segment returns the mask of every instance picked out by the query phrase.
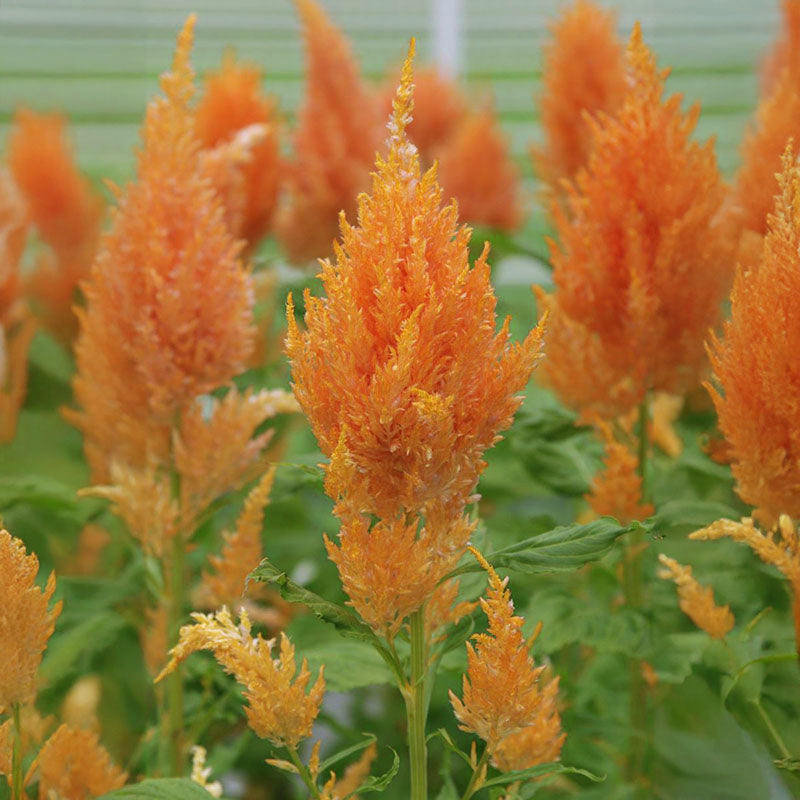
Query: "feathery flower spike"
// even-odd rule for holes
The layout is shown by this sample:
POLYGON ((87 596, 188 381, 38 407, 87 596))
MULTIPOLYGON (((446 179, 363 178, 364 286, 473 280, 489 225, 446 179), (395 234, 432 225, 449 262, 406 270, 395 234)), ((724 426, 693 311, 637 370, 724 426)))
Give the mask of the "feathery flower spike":
POLYGON ((544 47, 543 90, 540 102, 542 123, 546 136, 544 147, 532 147, 531 153, 537 173, 553 193, 559 196, 563 193, 562 180, 574 178, 580 168, 586 166, 592 146, 592 132, 586 116, 602 112, 613 116, 623 102, 626 86, 624 49, 615 32, 615 19, 613 15, 588 0, 579 0, 567 8, 551 28, 552 40, 544 47))
POLYGON ((212 615, 192 614, 195 624, 181 627, 179 643, 171 651, 171 660, 156 680, 160 680, 175 669, 179 663, 198 650, 210 650, 218 662, 244 686, 244 695, 249 705, 245 709, 250 727, 259 737, 267 739, 275 745, 295 749, 300 741, 310 736, 313 723, 319 711, 325 687, 322 668, 310 691, 305 691, 311 677, 304 659, 298 674, 296 666, 293 646, 285 634, 281 634, 278 658, 273 658, 274 640, 265 640, 259 635, 252 638, 250 622, 245 611, 241 613, 238 627, 234 622, 227 609, 223 608, 212 615))
POLYGON ((34 769, 39 771, 39 800, 54 798, 60 800, 86 800, 104 795, 123 786, 127 778, 126 773, 112 762, 110 755, 100 743, 94 732, 72 728, 62 724, 43 746, 29 773, 29 779, 33 777, 34 769))
POLYGON ((275 101, 263 95, 261 89, 262 74, 256 65, 237 63, 232 53, 226 52, 220 70, 207 75, 204 94, 195 111, 198 137, 204 148, 213 148, 230 141, 241 131, 253 125, 266 126, 264 136, 252 149, 241 169, 243 174, 245 199, 240 228, 233 233, 246 239, 251 250, 269 229, 276 206, 282 170, 278 122, 275 101))
POLYGON ((450 700, 461 729, 475 734, 484 740, 497 765, 501 768, 509 767, 529 757, 520 752, 525 743, 534 744, 528 729, 542 725, 541 735, 547 730, 547 740, 536 737, 536 750, 550 758, 558 758, 564 737, 560 732, 560 718, 554 705, 558 682, 557 677, 542 689, 540 681, 544 666, 536 667, 528 650, 539 631, 540 625, 531 639, 526 641, 522 634, 523 619, 515 615, 507 578, 501 580, 493 568, 478 551, 470 547, 470 551, 489 574, 489 585, 486 596, 479 601, 489 623, 488 633, 475 634, 467 645, 468 670, 463 679, 462 700, 450 691, 450 700), (508 738, 525 733, 522 739, 508 738))
POLYGON ((616 517, 622 524, 627 524, 633 520, 643 520, 652 514, 654 509, 651 504, 642 502, 642 479, 638 472, 638 456, 630 447, 615 436, 612 426, 601 420, 597 420, 596 425, 598 435, 603 441, 605 448, 604 469, 593 478, 590 493, 586 498, 594 511, 601 516, 607 515, 616 517))
POLYGON ((510 344, 507 320, 499 332, 495 330, 495 298, 489 279, 488 248, 470 269, 468 253, 469 228, 457 226, 455 204, 443 206, 434 168, 421 175, 418 152, 405 133, 411 118, 413 84, 410 59, 405 65, 389 125, 388 156, 378 159, 371 194, 359 197, 359 226, 342 221, 342 242, 336 246, 336 261, 322 261, 321 279, 327 296, 319 299, 306 292, 305 332, 296 325, 291 297, 288 304, 287 352, 291 361, 295 396, 309 419, 323 453, 330 458, 325 488, 335 500, 346 495, 352 509, 391 520, 402 510, 417 511, 429 502, 467 502, 484 467, 483 452, 495 442, 500 431, 508 427, 521 401, 519 395, 540 357, 544 325, 540 324, 521 344, 510 344))
MULTIPOLYGON (((441 74, 437 68, 431 66, 417 69, 414 76, 414 117, 407 129, 408 137, 418 149, 422 165, 426 169, 431 166, 441 148, 446 145, 467 113, 467 104, 458 87, 453 80, 441 74)), ((396 88, 400 77, 398 72, 392 78, 381 102, 381 110, 384 118, 391 114, 396 88)))
POLYGON ((294 134, 294 160, 287 168, 288 198, 276 221, 278 234, 290 258, 296 262, 305 262, 331 253, 333 241, 337 234, 340 210, 350 219, 354 215, 358 194, 368 187, 370 171, 380 139, 380 129, 377 98, 362 81, 348 43, 341 31, 335 27, 316 0, 296 0, 304 31, 307 55, 306 98, 299 112, 298 126, 294 134))
POLYGON ((783 72, 787 68, 794 71, 796 76, 800 63, 800 0, 782 0, 781 5, 782 14, 780 35, 764 58, 761 71, 761 90, 764 95, 768 95, 783 72))
POLYGON ((55 587, 55 575, 51 574, 43 591, 35 583, 39 565, 36 554, 27 554, 23 543, 9 534, 6 530, 0 529, 0 634, 0 651, 3 655, 0 677, 0 713, 9 713, 13 706, 32 702, 36 693, 36 675, 42 656, 61 610, 61 600, 48 609, 55 587))
POLYGON ((660 578, 674 581, 677 587, 680 607, 696 626, 714 638, 723 639, 735 625, 735 619, 728 605, 718 606, 714 601, 712 588, 701 585, 693 576, 691 566, 685 566, 663 554, 659 554, 659 559, 665 568, 658 573, 660 578))
POLYGON ((771 531, 765 533, 756 527, 751 518, 744 518, 739 522, 725 519, 719 520, 706 527, 691 534, 689 538, 697 540, 714 540, 727 536, 735 541, 744 542, 765 562, 776 567, 789 580, 793 601, 793 612, 797 651, 800 658, 800 539, 795 525, 787 514, 781 514, 771 531))
POLYGON ((554 311, 545 369, 547 378, 566 403, 611 418, 637 405, 647 390, 683 393, 697 384, 707 364, 703 343, 708 328, 716 324, 727 281, 726 260, 728 246, 722 228, 714 222, 724 195, 711 141, 701 146, 690 139, 700 109, 696 106, 685 115, 680 109, 680 95, 661 101, 666 72, 659 72, 636 24, 627 51, 630 87, 616 116, 599 115, 592 123, 593 148, 589 163, 568 189, 567 208, 552 204, 559 243, 551 242, 557 292, 553 298, 542 298, 554 311))
POLYGON ((79 283, 87 276, 97 248, 105 204, 77 168, 65 136, 66 119, 59 114, 38 114, 26 109, 16 111, 8 145, 8 161, 15 180, 26 201, 32 222, 42 239, 51 249, 41 255, 36 271, 28 279, 28 292, 33 296, 45 326, 65 343, 71 343, 77 333, 78 325, 73 309, 79 283))
POLYGON ((797 353, 800 348, 800 323, 796 312, 800 291, 800 274, 798 252, 800 248, 800 171, 790 144, 785 150, 774 209, 757 269, 738 271, 731 296, 731 318, 725 325, 723 337, 713 337, 710 348, 712 365, 718 388, 708 387, 718 414, 720 429, 727 440, 737 492, 744 501, 756 507, 755 515, 770 525, 782 512, 794 518, 800 517, 800 378, 797 374, 797 353))
POLYGON ((17 418, 26 393, 28 366, 28 351, 35 329, 35 323, 22 296, 20 261, 28 230, 27 215, 21 195, 7 171, 0 166, 0 442, 10 441, 16 432, 17 418))
POLYGON ((508 231, 516 229, 522 221, 519 193, 519 175, 510 153, 509 145, 494 114, 488 109, 464 119, 440 154, 439 165, 439 178, 444 195, 458 201, 459 219, 508 231))
POLYGON ((95 481, 107 479, 109 463, 117 456, 141 467, 153 453, 161 457, 169 442, 164 433, 178 412, 197 396, 222 385, 242 369, 253 347, 252 292, 249 275, 238 257, 241 248, 228 231, 221 202, 204 167, 190 102, 194 89, 189 57, 195 20, 192 15, 180 33, 172 69, 161 77, 162 95, 148 103, 136 180, 120 192, 110 231, 104 236, 85 289, 87 308, 80 313, 81 331, 76 349, 78 373, 73 385, 80 410, 69 413, 70 419, 83 431, 95 481), (127 433, 139 435, 131 442, 127 433))

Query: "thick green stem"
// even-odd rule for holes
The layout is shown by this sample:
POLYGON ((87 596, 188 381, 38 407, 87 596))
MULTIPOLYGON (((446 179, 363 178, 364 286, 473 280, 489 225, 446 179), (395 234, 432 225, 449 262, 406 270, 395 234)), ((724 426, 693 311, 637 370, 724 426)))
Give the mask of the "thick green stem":
POLYGON ((411 800, 427 800, 427 749, 425 733, 426 723, 425 693, 426 649, 424 622, 424 611, 420 610, 410 615, 411 669, 411 682, 405 697, 406 702, 411 775, 411 800))
POLYGON ((22 762, 23 758, 22 747, 22 738, 21 717, 20 704, 13 705, 13 718, 14 736, 12 754, 12 773, 11 800, 23 800, 24 796, 23 791, 23 775, 22 762))
POLYGON ((473 773, 461 800, 469 800, 481 787, 484 781, 485 775, 485 767, 489 758, 489 747, 487 746, 475 767, 473 773))
MULTIPOLYGON (((173 776, 180 776, 183 772, 183 684, 182 671, 180 665, 169 675, 166 690, 166 724, 164 728, 168 769, 168 773, 173 776)), ((183 613, 185 588, 184 583, 184 540, 181 532, 172 538, 168 604, 168 627, 170 648, 176 645, 178 640, 180 627, 183 620, 183 613)))
POLYGON ((299 775, 308 789, 312 797, 316 800, 322 800, 322 796, 307 767, 302 762, 295 748, 287 747, 290 758, 297 770, 299 775))
MULTIPOLYGON (((643 772, 646 738, 646 691, 640 661, 635 657, 630 659, 630 714, 631 734, 626 765, 626 778, 631 782, 635 781, 643 772)), ((629 534, 625 556, 623 581, 626 604, 632 609, 641 609, 643 600, 642 581, 642 530, 636 529, 629 534)), ((648 429, 649 397, 646 393, 639 407, 638 433, 639 445, 637 470, 641 480, 642 503, 646 503, 648 496, 648 473, 647 466, 649 442, 648 437, 648 429)))

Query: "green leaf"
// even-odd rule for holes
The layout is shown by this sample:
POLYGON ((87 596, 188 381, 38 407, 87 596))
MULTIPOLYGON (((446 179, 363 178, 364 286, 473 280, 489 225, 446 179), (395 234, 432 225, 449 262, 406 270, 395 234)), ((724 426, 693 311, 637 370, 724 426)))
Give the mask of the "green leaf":
POLYGON ((126 625, 125 620, 118 614, 112 611, 105 611, 87 618, 66 630, 59 630, 59 635, 52 638, 45 653, 39 674, 46 683, 60 680, 82 666, 83 660, 106 648, 126 625))
POLYGON ((448 750, 456 755, 464 761, 470 768, 474 768, 474 766, 469 755, 462 750, 455 744, 447 731, 443 728, 440 728, 426 738, 429 741, 436 737, 441 738, 448 750))
POLYGON ((0 476, 0 509, 8 509, 17 504, 54 509, 66 509, 71 510, 75 508, 77 500, 74 490, 57 481, 45 476, 28 474, 29 475, 0 476))
POLYGON ((376 741, 377 736, 367 733, 364 734, 367 738, 363 741, 339 751, 337 753, 321 762, 319 766, 319 773, 322 774, 340 762, 352 755, 365 749, 371 744, 376 741))
MULTIPOLYGON (((503 568, 525 573, 550 572, 576 569, 589 562, 597 560, 607 554, 617 538, 635 529, 645 529, 641 523, 634 522, 625 527, 612 518, 604 517, 584 525, 576 524, 558 527, 502 549, 494 553, 485 555, 487 561, 496 568, 503 568)), ((466 573, 481 571, 482 567, 472 559, 447 575, 444 580, 466 573)))
POLYGON ((330 601, 292 581, 286 573, 280 570, 265 557, 248 578, 273 585, 286 601, 305 605, 321 620, 331 624, 343 635, 370 644, 390 668, 399 682, 403 682, 405 677, 401 666, 381 639, 349 609, 342 605, 330 601))
POLYGON ((605 780, 605 776, 598 776, 586 770, 574 767, 566 766, 556 762, 537 765, 523 770, 508 772, 485 782, 481 788, 490 788, 496 786, 504 786, 519 781, 523 781, 549 774, 575 774, 580 775, 594 782, 601 782, 605 780))
POLYGON ((362 794, 370 792, 383 792, 388 786, 397 774, 399 770, 400 759, 397 753, 393 748, 389 747, 393 755, 393 763, 387 771, 378 776, 368 776, 358 789, 348 794, 343 800, 347 800, 357 794, 362 794))
POLYGON ((736 509, 723 503, 712 501, 688 499, 686 500, 671 500, 661 504, 657 511, 650 520, 655 534, 660 535, 687 529, 699 529, 721 518, 737 519, 741 516, 736 509))
POLYGON ((395 675, 378 652, 371 646, 364 642, 350 639, 333 639, 335 640, 309 644, 304 643, 300 651, 309 664, 309 668, 315 673, 324 665, 326 686, 329 691, 347 691, 366 686, 375 686, 395 683, 395 675))
POLYGON ((138 784, 127 786, 113 792, 104 795, 98 800, 208 800, 209 796, 206 790, 188 778, 165 778, 145 780, 138 784))

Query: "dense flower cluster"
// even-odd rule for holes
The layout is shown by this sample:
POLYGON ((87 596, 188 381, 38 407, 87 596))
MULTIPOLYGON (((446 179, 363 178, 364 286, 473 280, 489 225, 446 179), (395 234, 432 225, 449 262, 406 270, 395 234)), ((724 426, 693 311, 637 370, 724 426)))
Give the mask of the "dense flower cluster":
POLYGON ((724 195, 711 140, 702 146, 690 139, 700 108, 682 113, 680 95, 662 101, 665 72, 660 72, 636 25, 627 51, 629 88, 617 116, 601 116, 592 125, 592 152, 587 166, 568 189, 567 210, 555 203, 553 209, 559 243, 552 243, 556 295, 542 300, 555 311, 548 343, 547 377, 564 401, 580 409, 591 408, 610 418, 637 405, 648 390, 682 393, 697 384, 706 367, 704 341, 708 328, 716 324, 727 281, 727 239, 715 221, 724 195))

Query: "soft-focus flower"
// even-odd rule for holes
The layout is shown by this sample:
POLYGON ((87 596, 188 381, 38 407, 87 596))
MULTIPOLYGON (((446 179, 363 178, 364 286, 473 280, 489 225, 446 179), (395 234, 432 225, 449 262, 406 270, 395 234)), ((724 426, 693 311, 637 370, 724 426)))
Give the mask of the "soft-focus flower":
POLYGON ((442 192, 433 169, 421 176, 417 152, 405 134, 413 102, 410 62, 406 64, 389 127, 389 155, 378 159, 372 194, 359 197, 359 226, 342 223, 342 241, 335 262, 323 262, 321 276, 327 297, 305 296, 307 331, 299 330, 289 300, 287 350, 291 362, 295 394, 310 421, 322 452, 331 459, 325 485, 334 500, 346 496, 352 509, 391 520, 402 510, 418 510, 431 501, 465 503, 484 467, 483 452, 495 442, 500 431, 508 427, 521 401, 519 396, 540 356, 543 327, 537 327, 522 344, 510 344, 507 322, 496 332, 495 297, 489 278, 486 249, 471 269, 468 259, 469 229, 458 226, 456 205, 441 206, 442 192))
POLYGON ((661 553, 659 559, 666 569, 659 571, 659 578, 675 581, 678 591, 680 609, 700 628, 714 638, 723 639, 735 625, 735 619, 728 605, 718 606, 714 601, 712 589, 701 584, 693 577, 691 566, 685 566, 661 553))
POLYGON ((215 614, 208 615, 193 613, 195 624, 181 627, 179 643, 171 650, 171 660, 156 680, 161 680, 191 654, 200 650, 210 650, 220 664, 244 686, 244 695, 249 704, 245 709, 251 729, 261 738, 266 738, 276 746, 285 746, 292 749, 311 734, 312 726, 318 713, 325 687, 322 669, 310 690, 305 691, 311 677, 304 659, 298 674, 296 666, 293 646, 285 634, 281 634, 280 651, 277 659, 272 656, 276 640, 265 640, 259 635, 253 638, 250 632, 250 622, 245 612, 241 614, 239 626, 235 624, 227 609, 223 608, 215 614))
POLYGON ((737 272, 731 299, 731 318, 724 326, 724 336, 712 339, 711 360, 718 388, 709 387, 718 415, 720 429, 730 445, 729 454, 737 492, 745 502, 757 507, 756 515, 771 523, 782 513, 800 518, 800 377, 797 373, 797 354, 800 350, 800 322, 797 315, 797 305, 800 298, 800 275, 798 251, 800 247, 800 171, 792 151, 787 147, 778 184, 779 189, 760 261, 756 268, 737 272))
POLYGON ((39 800, 88 800, 99 797, 123 786, 127 778, 126 773, 113 763, 109 754, 100 743, 96 734, 90 731, 72 728, 62 724, 43 746, 34 764, 39 773, 39 800))
POLYGON ((200 602, 206 607, 218 608, 222 606, 237 607, 241 605, 248 576, 257 567, 263 556, 261 538, 265 508, 268 502, 276 471, 274 467, 267 471, 246 498, 244 507, 236 522, 234 530, 223 534, 224 541, 221 554, 208 556, 213 573, 203 572, 200 602))
POLYGON ((204 788, 212 797, 219 798, 222 796, 223 788, 219 781, 208 782, 212 772, 211 768, 206 766, 206 762, 207 752, 205 748, 196 745, 191 748, 192 758, 192 767, 191 780, 204 788))
POLYGON ((450 691, 450 700, 461 729, 475 734, 484 740, 496 763, 504 769, 526 758, 519 750, 530 734, 520 739, 508 739, 540 725, 547 730, 548 741, 538 740, 536 749, 550 761, 559 755, 564 736, 560 732, 560 719, 554 705, 558 682, 556 677, 545 687, 540 686, 543 666, 536 667, 529 651, 534 637, 527 641, 522 634, 523 618, 515 615, 507 578, 501 580, 495 571, 477 551, 469 548, 490 576, 486 597, 479 602, 488 620, 488 632, 472 636, 473 644, 467 643, 468 670, 463 679, 462 699, 450 691))
POLYGON ((631 445, 639 445, 635 439, 629 444, 616 436, 612 426, 599 419, 596 424, 598 434, 605 446, 604 468, 594 477, 587 499, 592 509, 600 516, 606 515, 615 517, 623 524, 627 524, 633 520, 642 520, 654 513, 651 503, 644 503, 642 496, 642 478, 638 472, 639 458, 631 445))
MULTIPOLYGON (((34 747, 40 745, 53 725, 55 720, 52 716, 42 717, 33 705, 26 705, 20 711, 21 733, 21 749, 23 753, 28 753, 34 747)), ((13 747, 15 736, 13 718, 10 718, 0 725, 0 776, 3 775, 10 779, 13 767, 13 747)))
POLYGON ((359 193, 367 188, 371 169, 380 140, 380 130, 377 98, 362 81, 348 43, 339 29, 334 26, 316 0, 296 0, 303 26, 307 52, 306 96, 298 115, 298 126, 294 134, 294 161, 287 167, 288 199, 277 218, 278 234, 290 258, 297 263, 330 254, 338 229, 340 210, 352 219, 359 193))
POLYGON ((7 171, 0 167, 0 442, 10 441, 15 434, 18 414, 25 397, 28 368, 28 351, 35 328, 35 324, 21 293, 20 262, 28 227, 26 211, 22 197, 7 171))
POLYGON ((780 35, 765 56, 762 64, 761 77, 761 89, 763 94, 769 94, 785 69, 789 68, 796 71, 800 64, 800 0, 782 0, 781 5, 782 14, 780 35))
MULTIPOLYGON (((459 88, 453 80, 444 75, 434 66, 418 68, 414 76, 414 111, 413 118, 407 129, 408 137, 418 149, 423 168, 428 168, 433 162, 440 150, 450 140, 467 113, 467 104, 459 88)), ((399 73, 393 76, 383 97, 381 110, 384 118, 392 113, 392 102, 400 77, 399 73)))
POLYGON ((544 147, 531 149, 538 176, 558 195, 562 194, 561 180, 574 178, 580 168, 587 165, 592 147, 592 135, 587 115, 602 112, 613 115, 621 105, 626 87, 624 49, 615 32, 615 18, 611 13, 587 0, 579 0, 567 8, 552 27, 552 40, 545 45, 542 82, 543 90, 540 102, 542 124, 546 137, 544 147))
MULTIPOLYGON (((755 113, 755 118, 746 131, 741 150, 741 165, 737 173, 723 212, 723 221, 730 229, 729 235, 737 246, 736 260, 744 267, 751 268, 758 263, 764 236, 768 229, 768 218, 773 208, 775 195, 780 190, 776 178, 781 169, 781 159, 788 143, 800 129, 800 63, 795 70, 786 69, 778 76, 771 89, 760 101, 755 113)), ((799 141, 795 138, 792 150, 796 156, 799 141)))
POLYGON ((27 554, 23 543, 9 534, 6 530, 0 528, 0 638, 0 651, 2 658, 0 665, 0 713, 10 713, 13 706, 29 703, 34 699, 36 692, 36 676, 42 656, 61 609, 61 601, 48 608, 55 588, 55 576, 51 574, 43 591, 35 584, 39 563, 35 553, 27 554))
POLYGON ((795 525, 789 516, 782 514, 771 531, 765 533, 757 528, 751 518, 744 518, 739 522, 725 519, 719 520, 700 530, 689 535, 692 540, 713 540, 727 536, 735 541, 744 542, 765 562, 778 568, 789 581, 793 599, 793 612, 798 656, 800 656, 800 539, 795 525))
POLYGON ((269 229, 276 206, 282 169, 280 151, 279 127, 275 101, 263 94, 261 89, 262 75, 258 66, 236 62, 232 53, 227 52, 219 71, 208 74, 205 80, 205 91, 196 109, 197 136, 204 147, 211 148, 232 140, 237 133, 255 124, 267 126, 259 143, 253 147, 241 169, 244 180, 245 200, 240 228, 233 233, 247 240, 249 247, 253 248, 269 229))
POLYGON ((25 108, 16 112, 8 144, 8 158, 10 168, 27 204, 31 220, 42 240, 50 246, 50 251, 42 254, 37 269, 29 279, 29 291, 39 305, 42 319, 47 328, 66 343, 71 343, 79 327, 73 311, 78 285, 87 275, 97 248, 104 208, 102 200, 76 166, 65 135, 66 120, 59 114, 38 114, 25 108))
POLYGON ((543 300, 555 310, 548 343, 547 378, 565 402, 582 410, 589 408, 610 419, 638 404, 648 390, 681 394, 698 383, 707 365, 703 344, 708 329, 717 322, 729 272, 725 259, 729 248, 721 226, 713 224, 724 195, 711 140, 702 146, 690 139, 700 108, 682 114, 680 95, 662 101, 665 72, 659 72, 636 24, 628 48, 629 91, 616 117, 601 115, 593 125, 593 150, 587 167, 568 189, 567 208, 552 204, 559 242, 552 244, 556 295, 543 300))
POLYGON ((322 800, 339 800, 343 798, 350 800, 359 800, 359 796, 354 794, 370 774, 370 768, 377 755, 377 747, 373 741, 363 752, 358 760, 348 765, 342 777, 338 781, 333 773, 323 789, 322 800))
POLYGON ((511 156, 509 145, 494 114, 487 109, 483 112, 465 117, 445 147, 441 150, 439 164, 439 178, 444 196, 454 198, 458 204, 459 218, 469 222, 509 231, 518 227, 522 220, 519 192, 519 174, 511 156))
POLYGON ((73 386, 80 409, 69 416, 83 432, 95 480, 107 479, 108 465, 116 456, 140 465, 153 455, 163 457, 164 433, 178 412, 199 395, 221 386, 242 369, 252 349, 252 293, 249 275, 238 257, 241 245, 234 240, 225 223, 223 207, 203 166, 190 100, 194 91, 189 57, 195 20, 191 16, 179 37, 173 67, 160 78, 163 95, 151 101, 147 108, 136 180, 119 193, 110 232, 104 236, 85 289, 87 306, 80 314, 81 332, 76 349, 78 373, 73 386))

